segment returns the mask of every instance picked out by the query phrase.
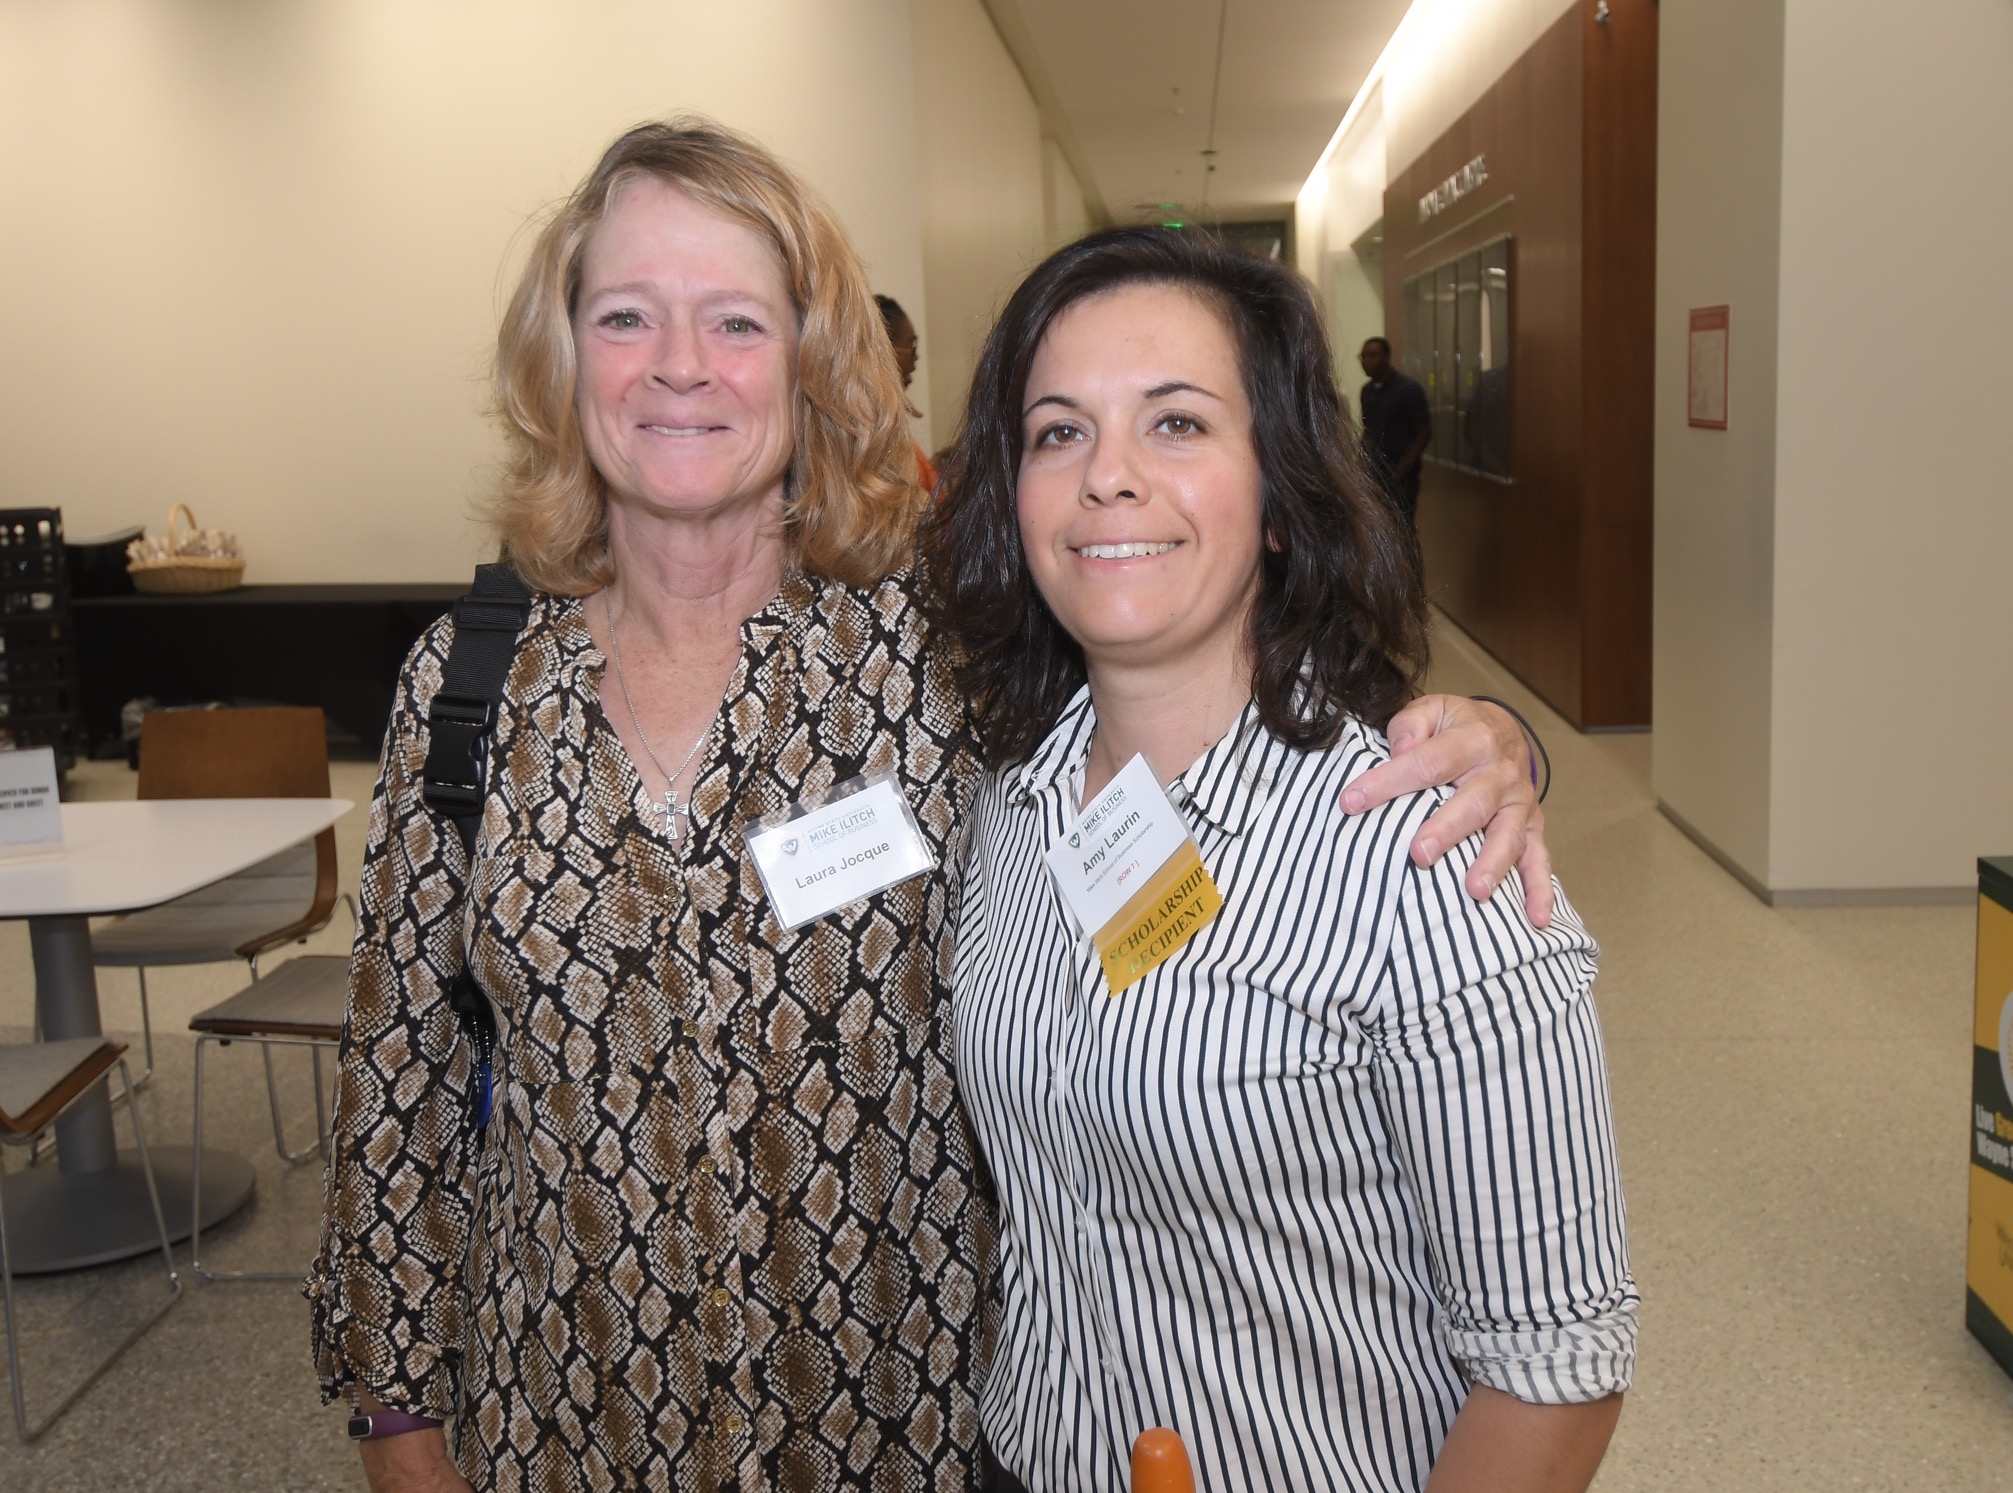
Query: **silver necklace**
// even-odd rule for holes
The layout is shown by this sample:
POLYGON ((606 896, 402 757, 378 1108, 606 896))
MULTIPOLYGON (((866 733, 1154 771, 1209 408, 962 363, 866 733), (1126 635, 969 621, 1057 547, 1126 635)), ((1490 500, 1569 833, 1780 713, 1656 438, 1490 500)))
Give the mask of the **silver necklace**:
POLYGON ((606 591, 604 591, 604 614, 608 621, 613 662, 627 711, 648 759, 666 780, 665 803, 667 827, 674 842, 683 843, 679 825, 680 818, 690 823, 691 806, 689 797, 682 805, 677 798, 675 780, 690 764, 700 748, 712 735, 711 725, 701 732, 675 772, 667 772, 649 741, 627 684, 620 650, 618 629, 606 591))

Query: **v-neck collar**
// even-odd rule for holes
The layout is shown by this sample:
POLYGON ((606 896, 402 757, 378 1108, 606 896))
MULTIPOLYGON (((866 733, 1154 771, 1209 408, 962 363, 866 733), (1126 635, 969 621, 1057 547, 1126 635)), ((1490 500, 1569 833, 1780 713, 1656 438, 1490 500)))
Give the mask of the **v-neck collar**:
MULTIPOLYGON (((786 571, 775 594, 740 625, 741 652, 711 730, 722 739, 703 751, 690 799, 687 834, 691 842, 717 830, 718 811, 730 804, 764 749, 770 721, 784 701, 769 698, 751 714, 750 710, 779 644, 788 638, 802 638, 814 620, 821 593, 820 583, 799 570, 786 571)), ((610 660, 594 641, 586 618, 587 597, 552 597, 548 615, 562 679, 587 700, 600 715, 627 769, 631 806, 656 837, 668 839, 669 827, 662 802, 650 796, 640 771, 608 721, 602 695, 610 660)))

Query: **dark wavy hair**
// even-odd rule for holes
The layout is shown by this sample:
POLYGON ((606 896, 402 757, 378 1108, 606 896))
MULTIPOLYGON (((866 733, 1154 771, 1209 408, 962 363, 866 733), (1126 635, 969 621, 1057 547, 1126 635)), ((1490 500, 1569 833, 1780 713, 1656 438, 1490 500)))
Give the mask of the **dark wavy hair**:
POLYGON ((1029 369, 1048 326, 1073 303, 1129 285, 1171 285, 1187 289, 1221 314, 1236 344, 1261 472, 1262 574, 1250 621, 1253 695, 1267 730, 1302 750, 1332 746, 1352 714, 1381 728, 1412 695, 1427 658, 1423 595, 1410 536, 1370 473, 1340 400, 1324 323, 1309 287, 1293 270, 1194 235, 1156 228, 1121 228, 1090 235, 1050 255, 1015 291, 983 347, 954 446, 943 468, 940 505, 923 530, 923 564, 932 616, 960 645, 959 680, 971 701, 985 755, 996 767, 1023 760, 1041 743, 1086 677, 1082 653, 1036 590, 1022 546, 1015 494, 1024 441, 1022 411, 1029 369))

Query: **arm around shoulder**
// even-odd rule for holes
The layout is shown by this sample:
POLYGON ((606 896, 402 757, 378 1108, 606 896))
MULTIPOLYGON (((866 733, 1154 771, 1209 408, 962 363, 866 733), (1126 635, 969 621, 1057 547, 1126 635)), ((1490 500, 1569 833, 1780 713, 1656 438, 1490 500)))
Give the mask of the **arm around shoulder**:
POLYGON ((1415 863, 1430 867, 1458 843, 1479 832, 1485 839, 1464 880, 1469 895, 1478 900, 1491 897, 1514 867, 1520 879, 1531 923, 1541 929, 1549 924, 1552 905, 1551 865, 1535 775, 1535 760, 1517 719, 1495 703, 1444 695, 1426 695, 1406 706, 1388 725, 1391 758, 1352 783, 1343 795, 1343 809, 1353 814, 1366 812, 1403 794, 1444 785, 1457 791, 1416 833, 1411 848, 1415 863))

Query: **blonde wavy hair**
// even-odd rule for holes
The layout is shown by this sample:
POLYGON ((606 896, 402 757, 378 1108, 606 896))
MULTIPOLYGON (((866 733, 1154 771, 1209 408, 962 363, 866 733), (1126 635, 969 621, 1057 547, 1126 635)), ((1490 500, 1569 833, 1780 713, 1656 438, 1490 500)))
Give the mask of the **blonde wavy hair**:
POLYGON ((800 325, 794 400, 795 448, 785 480, 785 538, 793 563, 813 574, 851 585, 869 585, 913 561, 915 527, 928 501, 920 489, 893 350, 860 262, 831 212, 787 167, 753 141, 706 120, 684 117, 640 125, 615 140, 586 179, 542 226, 498 334, 495 383, 508 449, 503 478, 486 514, 508 560, 534 588, 562 595, 588 595, 611 581, 606 484, 587 454, 577 410, 577 366, 572 324, 585 245, 622 190, 638 179, 654 176, 765 238, 779 253, 800 325))

